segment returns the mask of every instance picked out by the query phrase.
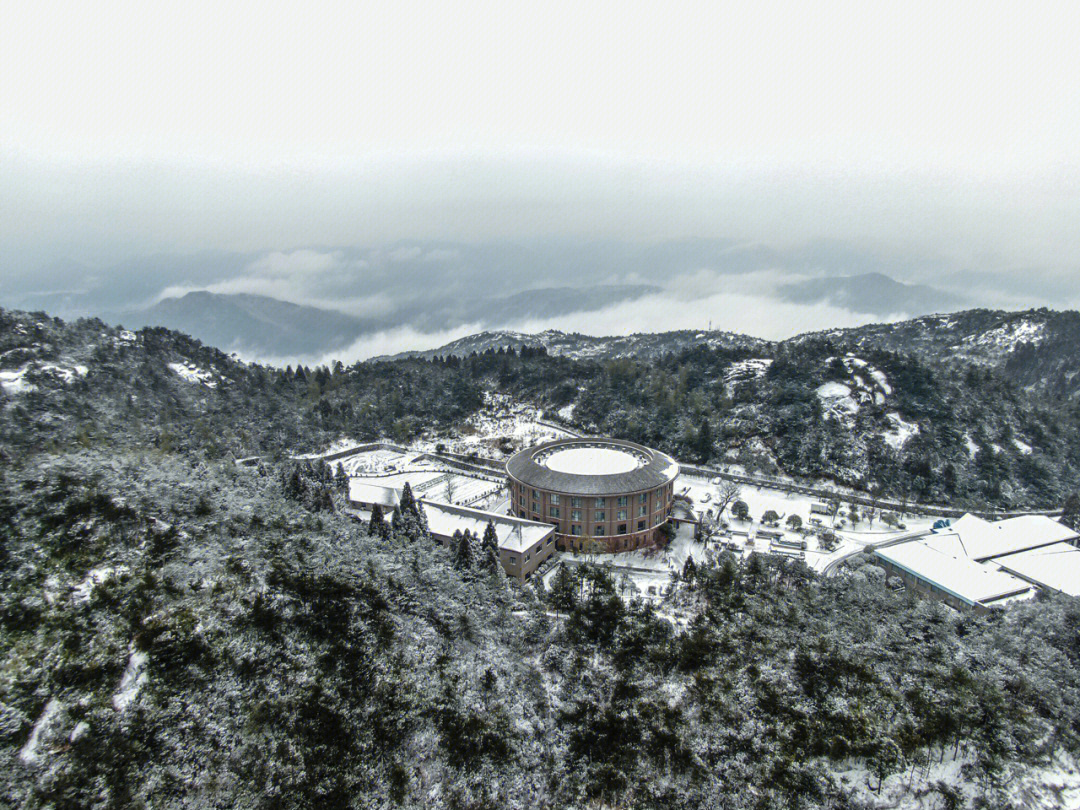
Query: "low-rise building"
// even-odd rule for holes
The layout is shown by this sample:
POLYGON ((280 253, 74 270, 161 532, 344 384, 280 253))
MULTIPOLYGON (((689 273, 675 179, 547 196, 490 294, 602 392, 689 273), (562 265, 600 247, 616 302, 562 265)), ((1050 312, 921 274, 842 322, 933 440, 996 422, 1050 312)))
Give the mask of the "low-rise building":
POLYGON ((982 610, 1033 596, 1039 587, 1080 596, 1080 538, 1073 530, 1046 516, 1022 516, 994 522, 968 514, 948 525, 936 528, 923 536, 893 545, 875 548, 874 555, 889 574, 901 577, 907 586, 937 598, 955 607, 982 610))
POLYGON ((350 506, 355 509, 371 511, 376 504, 387 514, 399 505, 401 497, 402 489, 377 485, 354 478, 349 480, 349 491, 348 498, 350 506))
POLYGON ((504 569, 508 575, 522 581, 527 580, 555 551, 555 526, 549 524, 473 508, 420 499, 432 538, 448 545, 457 531, 468 531, 481 542, 489 522, 494 527, 498 541, 499 557, 504 569))
POLYGON ((1080 549, 1067 542, 1060 542, 1012 554, 994 558, 991 563, 996 565, 999 569, 1045 589, 1073 596, 1080 596, 1080 549))
POLYGON ((1020 598, 1029 598, 1034 594, 1030 584, 1012 575, 961 556, 955 556, 947 549, 937 546, 932 536, 925 539, 918 539, 873 550, 877 560, 890 576, 899 576, 907 587, 942 601, 958 609, 972 609, 983 611, 1020 598))

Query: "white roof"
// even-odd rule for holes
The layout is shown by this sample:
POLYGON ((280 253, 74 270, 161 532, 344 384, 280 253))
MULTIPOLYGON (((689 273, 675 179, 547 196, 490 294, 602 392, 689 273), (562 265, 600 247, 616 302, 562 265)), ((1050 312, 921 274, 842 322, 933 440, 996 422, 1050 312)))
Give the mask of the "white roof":
POLYGON ((1072 596, 1080 596, 1080 550, 1065 541, 993 559, 993 563, 1008 572, 1052 590, 1059 591, 1072 596))
POLYGON ((519 553, 529 550, 553 533, 555 529, 553 525, 467 507, 426 500, 421 500, 430 530, 435 535, 452 536, 456 530, 467 531, 481 539, 489 521, 495 528, 500 549, 519 553))
POLYGON ((392 509, 400 503, 401 490, 395 488, 371 484, 358 479, 349 479, 349 501, 358 504, 378 504, 382 507, 392 509))
POLYGON ((555 472, 584 475, 611 475, 630 472, 642 466, 642 460, 636 455, 616 447, 571 446, 555 450, 543 460, 543 464, 555 472))
POLYGON ((935 537, 946 537, 950 534, 955 535, 962 548, 962 554, 974 560, 981 561, 1000 556, 1077 538, 1076 532, 1048 517, 1036 515, 1022 516, 995 522, 986 521, 969 513, 951 524, 948 531, 935 535, 935 537))
MULTIPOLYGON (((968 604, 996 602, 1007 597, 1031 593, 1030 585, 1017 577, 989 566, 982 565, 964 556, 955 556, 928 542, 919 539, 875 549, 875 554, 914 575, 933 584, 968 604)), ((936 538, 926 538, 931 541, 936 538)))

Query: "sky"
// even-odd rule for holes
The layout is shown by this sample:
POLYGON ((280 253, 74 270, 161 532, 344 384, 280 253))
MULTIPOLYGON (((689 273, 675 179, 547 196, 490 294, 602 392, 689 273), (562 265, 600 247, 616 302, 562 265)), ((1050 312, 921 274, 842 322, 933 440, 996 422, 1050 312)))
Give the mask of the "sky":
POLYGON ((110 263, 156 252, 273 251, 439 239, 473 241, 562 237, 656 241, 694 236, 756 240, 779 246, 821 238, 947 257, 977 273, 1071 277, 1080 258, 1080 72, 1075 68, 1080 6, 1066 3, 924 2, 556 2, 174 3, 0 2, 0 273, 28 273, 63 258, 110 263))

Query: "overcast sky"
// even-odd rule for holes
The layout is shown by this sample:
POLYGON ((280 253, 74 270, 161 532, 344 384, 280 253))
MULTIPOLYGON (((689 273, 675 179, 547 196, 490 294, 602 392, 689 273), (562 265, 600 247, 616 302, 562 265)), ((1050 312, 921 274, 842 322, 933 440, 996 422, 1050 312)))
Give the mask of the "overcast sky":
POLYGON ((83 252, 121 259, 150 250, 272 249, 432 238, 479 239, 564 236, 658 239, 683 236, 733 236, 777 243, 824 236, 941 251, 978 267, 1070 273, 1080 256, 1080 76, 1077 65, 1078 5, 1067 3, 765 3, 602 3, 574 2, 408 3, 20 3, 0 1, 0 247, 10 264, 83 252))

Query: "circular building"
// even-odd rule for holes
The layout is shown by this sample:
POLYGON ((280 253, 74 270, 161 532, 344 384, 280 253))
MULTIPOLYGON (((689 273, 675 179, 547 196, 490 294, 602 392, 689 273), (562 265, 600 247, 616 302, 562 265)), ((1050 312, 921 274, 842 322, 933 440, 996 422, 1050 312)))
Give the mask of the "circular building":
POLYGON ((558 440, 520 451, 509 459, 506 465, 513 512, 523 518, 550 523, 556 526, 556 544, 562 550, 582 550, 590 548, 612 552, 636 549, 652 543, 660 526, 668 520, 679 466, 669 455, 628 441, 590 438, 558 440))

